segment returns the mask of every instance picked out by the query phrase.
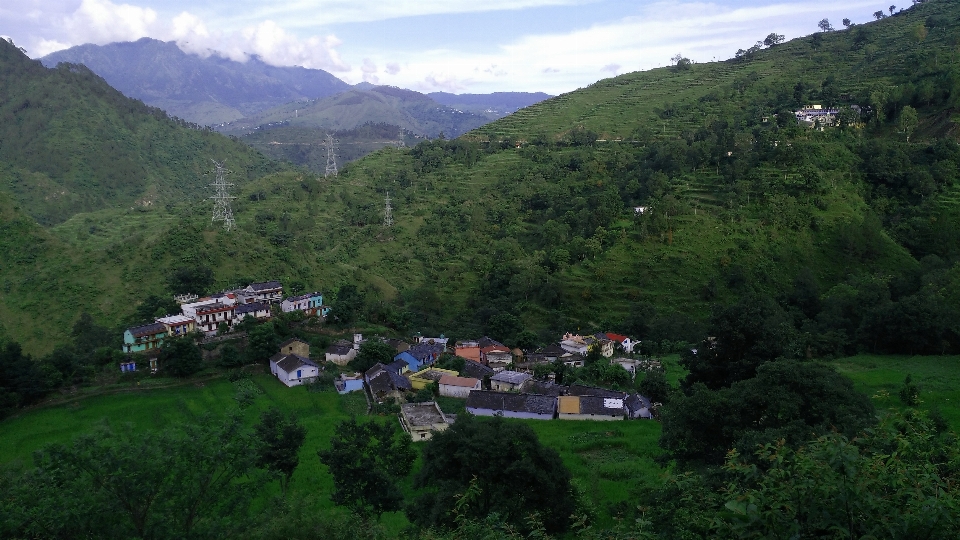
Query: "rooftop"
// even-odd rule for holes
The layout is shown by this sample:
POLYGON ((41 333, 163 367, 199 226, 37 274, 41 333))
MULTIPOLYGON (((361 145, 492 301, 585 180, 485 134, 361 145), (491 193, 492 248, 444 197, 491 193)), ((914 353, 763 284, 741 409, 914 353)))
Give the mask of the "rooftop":
POLYGON ((139 337, 147 335, 151 335, 161 333, 166 333, 167 330, 165 325, 158 322, 148 324, 129 328, 128 331, 135 337, 139 337))
POLYGON ((280 289, 283 287, 279 281, 269 281, 265 282, 253 283, 248 287, 257 292, 268 290, 276 289, 280 289))
POLYGON ((475 390, 470 392, 466 402, 466 408, 473 408, 517 412, 523 412, 539 414, 552 414, 556 408, 557 397, 545 396, 537 394, 523 394, 475 390))
POLYGON ((490 380, 492 381, 509 383, 510 384, 519 385, 531 379, 533 376, 527 373, 505 370, 493 375, 490 380))
POLYGON ((243 304, 236 306, 235 310, 236 314, 254 313, 257 311, 267 310, 269 309, 267 305, 259 302, 253 302, 255 303, 243 304))
POLYGON ((420 426, 431 426, 435 424, 448 423, 444 415, 435 402, 424 402, 422 403, 410 403, 401 405, 401 411, 406 421, 411 427, 420 426))
POLYGON ((472 388, 476 386, 480 379, 469 377, 459 377, 445 374, 444 376, 440 378, 439 383, 443 385, 472 388))

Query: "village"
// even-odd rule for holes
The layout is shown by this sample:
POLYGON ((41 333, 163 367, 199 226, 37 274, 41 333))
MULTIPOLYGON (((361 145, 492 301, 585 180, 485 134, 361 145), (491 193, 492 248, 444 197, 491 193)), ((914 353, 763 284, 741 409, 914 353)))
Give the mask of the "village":
MULTIPOLYGON (((332 383, 338 393, 363 392, 371 409, 376 404, 399 405, 399 422, 415 441, 428 440, 434 432, 442 431, 455 421, 457 415, 443 411, 437 401, 416 401, 415 396, 429 388, 438 396, 465 400, 464 410, 473 415, 542 420, 584 420, 607 421, 654 418, 659 405, 641 394, 580 384, 560 385, 551 371, 536 368, 560 365, 582 369, 590 352, 623 369, 632 380, 640 372, 662 369, 658 360, 635 357, 639 342, 627 336, 611 333, 584 335, 566 333, 555 343, 533 350, 513 349, 490 337, 452 341, 444 336, 426 337, 416 333, 408 342, 402 339, 381 337, 366 338, 354 333, 352 341, 344 339, 332 343, 321 355, 311 355, 309 342, 293 337, 280 344, 278 352, 269 358, 269 372, 286 387, 332 383), (382 343, 395 352, 391 363, 379 362, 363 372, 351 372, 348 367, 366 343, 382 343)), ((192 335, 209 342, 230 337, 231 330, 247 318, 268 321, 277 311, 324 319, 332 308, 323 304, 323 293, 313 292, 284 298, 280 281, 266 281, 200 298, 195 295, 176 296, 182 313, 156 318, 154 322, 129 328, 124 332, 122 372, 136 371, 138 361, 149 364, 151 372, 158 372, 158 353, 166 340, 192 335)))

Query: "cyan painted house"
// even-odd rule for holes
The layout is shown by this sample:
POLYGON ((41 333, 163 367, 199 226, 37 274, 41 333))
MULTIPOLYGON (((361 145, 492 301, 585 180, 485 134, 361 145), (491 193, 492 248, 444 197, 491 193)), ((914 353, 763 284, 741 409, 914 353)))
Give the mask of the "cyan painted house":
POLYGON ((157 322, 145 325, 128 328, 124 333, 124 342, 122 347, 123 353, 140 352, 157 349, 162 345, 164 339, 168 334, 167 328, 164 324, 157 322))
POLYGON ((405 351, 400 353, 394 357, 394 361, 402 361, 407 363, 409 372, 415 372, 420 371, 423 363, 412 355, 407 351, 405 351))

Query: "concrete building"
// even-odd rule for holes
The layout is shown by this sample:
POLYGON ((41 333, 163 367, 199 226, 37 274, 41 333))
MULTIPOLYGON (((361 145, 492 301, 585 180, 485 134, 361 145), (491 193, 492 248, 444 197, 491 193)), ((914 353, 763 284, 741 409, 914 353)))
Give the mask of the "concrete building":
POLYGON ((414 442, 429 440, 436 433, 446 430, 451 423, 435 402, 425 402, 421 403, 410 403, 401 405, 400 423, 405 432, 409 434, 414 442))
POLYGON ((481 380, 470 377, 461 377, 453 375, 445 375, 439 379, 439 395, 444 396, 466 399, 472 390, 481 390, 481 380))

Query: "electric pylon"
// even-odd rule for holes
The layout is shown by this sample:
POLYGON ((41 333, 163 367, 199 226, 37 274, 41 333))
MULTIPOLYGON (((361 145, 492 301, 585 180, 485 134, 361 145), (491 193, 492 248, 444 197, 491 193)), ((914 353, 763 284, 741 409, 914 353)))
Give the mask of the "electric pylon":
POLYGON ((225 230, 228 231, 235 227, 235 221, 233 215, 230 201, 235 198, 229 195, 228 188, 235 184, 225 182, 225 174, 229 172, 224 168, 223 163, 213 160, 216 168, 216 181, 211 185, 215 190, 215 195, 209 198, 214 199, 214 204, 212 222, 223 221, 225 230))
POLYGON ((325 173, 324 177, 337 176, 338 172, 336 161, 336 150, 335 146, 337 141, 334 140, 332 136, 328 134, 325 143, 327 150, 327 159, 325 173))
POLYGON ((392 211, 391 200, 389 196, 389 192, 387 192, 385 200, 385 204, 383 225, 386 229, 392 226, 394 222, 392 215, 392 211))

